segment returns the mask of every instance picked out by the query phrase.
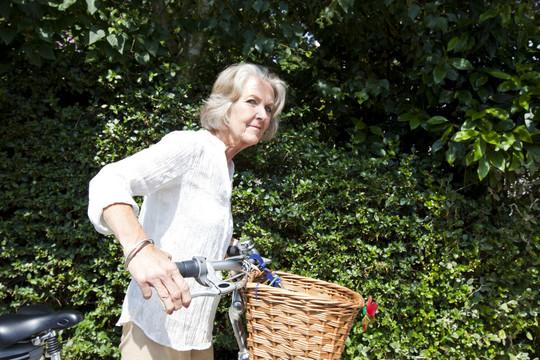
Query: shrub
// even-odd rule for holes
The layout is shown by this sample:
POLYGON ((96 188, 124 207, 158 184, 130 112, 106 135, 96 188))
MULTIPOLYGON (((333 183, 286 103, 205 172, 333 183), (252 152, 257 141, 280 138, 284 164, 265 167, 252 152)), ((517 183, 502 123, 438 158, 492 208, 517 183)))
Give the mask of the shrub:
MULTIPOLYGON (((401 152, 399 138, 383 138, 384 142, 341 149, 324 140, 324 129, 315 123, 293 131, 289 126, 304 114, 306 109, 291 109, 285 116, 281 134, 272 142, 250 148, 235 158, 237 171, 233 198, 236 236, 253 235, 263 252, 273 259, 274 268, 342 284, 379 303, 378 322, 363 332, 358 321, 353 328, 343 359, 424 357, 429 358, 505 358, 534 359, 539 349, 539 236, 537 195, 538 183, 524 181, 524 190, 503 196, 492 194, 479 187, 461 186, 446 170, 413 149, 408 153, 401 152)), ((70 69, 59 62, 52 71, 33 70, 32 74, 2 74, 2 120, 0 204, 0 312, 11 311, 30 303, 44 302, 56 308, 76 308, 86 313, 85 321, 66 334, 69 357, 83 359, 118 358, 119 329, 115 325, 129 275, 121 269, 121 252, 115 240, 96 234, 86 217, 88 180, 104 165, 148 146, 172 129, 194 129, 199 99, 187 97, 189 86, 176 84, 175 73, 182 70, 170 63, 152 70, 126 71, 121 68, 70 69), (95 87, 87 88, 89 78, 99 79, 95 87)), ((224 311, 227 304, 225 300, 216 322, 216 353, 224 355, 236 347, 224 311)))
POLYGON ((511 214, 508 205, 519 201, 515 198, 506 198, 495 205, 491 198, 456 188, 448 175, 414 151, 409 154, 397 153, 398 139, 385 141, 385 146, 352 151, 335 148, 318 140, 318 128, 314 125, 301 132, 285 132, 273 143, 242 153, 237 165, 239 169, 235 194, 236 229, 255 236, 265 252, 273 259, 275 268, 344 285, 366 296, 372 295, 379 304, 378 323, 364 332, 358 320, 353 328, 344 358, 405 358, 414 357, 437 358, 533 358, 538 346, 538 266, 539 260, 538 223, 511 214))

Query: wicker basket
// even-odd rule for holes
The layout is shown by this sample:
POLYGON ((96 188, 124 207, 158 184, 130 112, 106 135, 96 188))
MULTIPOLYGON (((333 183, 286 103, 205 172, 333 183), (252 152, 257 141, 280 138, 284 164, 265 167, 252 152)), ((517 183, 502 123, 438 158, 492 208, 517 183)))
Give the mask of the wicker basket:
POLYGON ((314 279, 281 272, 275 272, 283 280, 284 288, 278 288, 260 283, 265 273, 253 275, 243 291, 246 308, 248 336, 247 342, 251 360, 266 359, 282 360, 289 359, 339 360, 351 327, 359 310, 365 305, 362 296, 347 288, 337 285, 314 279))

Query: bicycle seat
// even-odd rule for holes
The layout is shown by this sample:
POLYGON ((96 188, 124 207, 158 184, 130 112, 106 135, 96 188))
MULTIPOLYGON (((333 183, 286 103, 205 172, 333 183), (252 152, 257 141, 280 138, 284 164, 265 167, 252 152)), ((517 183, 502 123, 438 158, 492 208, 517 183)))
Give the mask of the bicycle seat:
POLYGON ((55 312, 45 305, 36 305, 23 308, 15 314, 7 314, 0 316, 0 348, 7 347, 21 341, 29 338, 46 330, 61 330, 72 326, 83 320, 83 316, 80 312, 72 310, 67 310, 55 312))

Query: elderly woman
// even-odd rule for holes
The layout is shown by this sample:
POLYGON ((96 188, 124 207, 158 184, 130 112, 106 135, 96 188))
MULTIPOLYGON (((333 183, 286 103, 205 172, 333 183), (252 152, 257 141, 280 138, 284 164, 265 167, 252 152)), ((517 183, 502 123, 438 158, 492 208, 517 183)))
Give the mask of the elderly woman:
POLYGON ((286 90, 284 82, 264 68, 251 64, 230 66, 220 74, 201 112, 201 124, 204 129, 197 131, 178 131, 167 134, 160 142, 130 157, 104 167, 90 182, 88 215, 96 229, 103 234, 114 234, 122 246, 126 260, 125 266, 134 278, 129 285, 118 324, 124 326, 120 348, 123 359, 213 359, 212 328, 219 299, 214 297, 199 297, 191 300, 190 291, 201 285, 190 279, 183 279, 173 261, 189 260, 194 256, 205 256, 210 260, 223 259, 232 240, 233 225, 230 202, 234 169, 233 157, 242 150, 263 140, 270 140, 278 128, 278 116, 284 105, 286 90), (145 196, 140 213, 133 196, 145 196))

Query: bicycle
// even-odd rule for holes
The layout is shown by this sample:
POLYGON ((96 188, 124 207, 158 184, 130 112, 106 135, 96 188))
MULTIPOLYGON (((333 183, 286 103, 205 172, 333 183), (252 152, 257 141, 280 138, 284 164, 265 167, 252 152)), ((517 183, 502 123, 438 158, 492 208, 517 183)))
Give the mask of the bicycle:
MULTIPOLYGON (((191 260, 176 263, 182 276, 195 278, 197 282, 209 289, 192 295, 192 299, 199 296, 216 296, 232 293, 232 299, 229 311, 229 318, 239 348, 238 360, 249 360, 249 351, 246 344, 246 338, 240 318, 245 309, 239 290, 248 282, 248 273, 255 269, 263 269, 270 260, 262 257, 254 246, 254 241, 249 239, 229 248, 227 259, 216 261, 208 261, 203 257, 195 257, 191 260), (216 271, 230 271, 230 277, 224 280, 217 275, 216 271)), ((0 316, 0 360, 39 360, 43 355, 54 360, 61 360, 61 345, 58 339, 58 332, 73 326, 82 321, 84 317, 81 312, 73 310, 64 310, 55 312, 46 305, 33 305, 22 308, 18 312, 0 316)))

